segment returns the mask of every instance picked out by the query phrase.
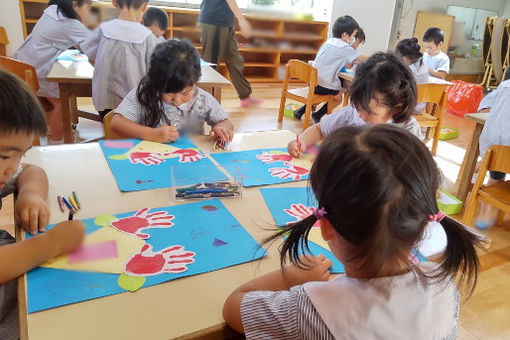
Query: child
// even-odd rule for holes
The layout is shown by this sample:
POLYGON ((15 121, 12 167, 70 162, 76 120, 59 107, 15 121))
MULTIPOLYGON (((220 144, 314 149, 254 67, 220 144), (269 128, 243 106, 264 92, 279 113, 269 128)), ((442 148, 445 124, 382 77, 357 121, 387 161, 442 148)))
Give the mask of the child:
MULTIPOLYGON (((357 63, 364 59, 359 56, 352 46, 355 42, 355 36, 359 28, 358 23, 350 16, 346 15, 338 18, 335 22, 332 30, 333 38, 328 39, 320 48, 312 65, 317 68, 318 76, 318 84, 313 93, 326 95, 330 94, 335 95, 334 104, 335 108, 341 101, 341 95, 340 91, 342 84, 338 76, 339 71, 348 64, 357 63)), ((311 114, 315 122, 318 122, 323 115, 327 113, 327 104, 324 104, 319 110, 311 114)), ((295 118, 300 119, 306 110, 306 105, 296 110, 294 114, 295 118)))
MULTIPOLYGON (((46 134, 47 129, 43 111, 37 99, 26 85, 17 77, 0 69, 0 209, 2 198, 16 191, 18 194, 15 206, 15 218, 21 227, 32 234, 44 231, 49 219, 49 214, 46 202, 48 190, 47 176, 41 168, 27 164, 20 164, 20 159, 31 146, 35 136, 46 134)), ((0 230, 0 340, 18 339, 17 289, 16 278, 38 265, 56 256, 73 250, 81 244, 84 236, 84 227, 80 221, 67 221, 59 224, 47 232, 22 242, 16 243, 13 237, 4 230, 0 230)))
POLYGON ((95 65, 92 84, 92 95, 94 105, 102 119, 107 113, 119 105, 122 100, 131 89, 135 88, 146 72, 152 51, 157 44, 157 39, 149 29, 140 24, 142 17, 147 5, 148 0, 111 0, 118 12, 118 19, 111 20, 103 23, 93 32, 92 36, 80 46, 95 65))
POLYGON ((507 82, 510 78, 510 69, 508 69, 505 73, 503 82, 501 82, 497 89, 496 89, 489 93, 484 97, 480 103, 477 111, 480 112, 490 112, 496 97, 497 97, 499 92, 506 87, 507 82))
POLYGON ((233 125, 228 119, 227 115, 216 100, 208 93, 196 86, 201 74, 200 59, 197 51, 189 41, 172 39, 158 45, 154 50, 147 75, 143 78, 138 87, 130 91, 114 112, 111 122, 111 131, 129 138, 136 138, 164 143, 175 141, 183 134, 190 133, 203 133, 204 121, 212 127, 211 135, 229 143, 233 136, 233 125))
MULTIPOLYGON (((496 93, 490 105, 490 113, 484 126, 479 141, 480 155, 483 159, 486 151, 493 145, 505 145, 510 146, 510 117, 509 113, 510 107, 510 80, 504 80, 494 92, 496 93)), ((475 224, 478 229, 486 229, 493 225, 495 221, 491 215, 491 210, 488 204, 483 203, 482 206, 480 216, 475 224)), ((489 171, 490 178, 487 184, 489 186, 505 180, 506 174, 502 172, 489 171)))
POLYGON ((357 50, 361 44, 364 44, 366 39, 363 29, 359 28, 355 35, 355 40, 352 46, 354 50, 357 50))
POLYGON ((288 152, 294 157, 299 157, 301 153, 321 140, 327 135, 339 128, 345 126, 356 126, 368 124, 379 124, 392 122, 401 126, 421 138, 421 131, 418 123, 412 115, 416 102, 416 87, 414 79, 408 67, 401 62, 393 54, 378 52, 359 65, 350 88, 351 105, 345 107, 338 111, 326 116, 318 123, 306 129, 299 137, 299 146, 296 139, 288 144, 288 152))
POLYGON ((90 35, 90 31, 83 25, 90 12, 91 0, 53 0, 46 9, 29 36, 15 54, 15 58, 34 66, 36 71, 40 88, 36 94, 40 97, 44 97, 50 102, 53 109, 47 113, 51 136, 50 143, 63 143, 61 108, 58 83, 46 81, 46 77, 58 56, 64 51, 74 46, 79 48, 80 44, 90 35))
POLYGON ((165 34, 168 29, 168 16, 166 12, 159 8, 155 7, 149 7, 145 12, 142 19, 142 24, 152 31, 156 38, 158 42, 163 42, 166 40, 163 35, 165 34))
POLYGON ((478 238, 457 222, 438 210, 435 198, 441 176, 431 154, 420 140, 406 131, 391 125, 384 124, 370 127, 348 127, 337 130, 325 139, 310 174, 310 182, 319 207, 314 213, 300 221, 285 226, 267 241, 280 240, 282 233, 288 235, 280 249, 282 268, 242 285, 227 298, 223 310, 224 319, 235 330, 246 333, 248 339, 452 339, 456 336, 460 296, 452 277, 473 290, 480 266, 474 245, 480 242, 478 238), (416 263, 409 254, 421 239, 427 221, 439 221, 446 232, 448 244, 438 263, 416 263), (306 236, 318 220, 322 234, 335 257, 344 264, 345 274, 328 282, 331 261, 322 255, 298 257, 307 245, 306 236), (284 266, 288 258, 292 263, 284 266))
POLYGON ((425 33, 422 40, 426 51, 423 56, 423 61, 428 68, 431 75, 441 79, 445 79, 449 72, 450 64, 450 59, 441 49, 444 43, 444 36, 443 31, 439 28, 429 28, 425 33))
POLYGON ((423 84, 428 82, 428 69, 423 60, 423 54, 420 52, 421 48, 416 38, 411 38, 407 39, 404 39, 399 42, 396 47, 395 53, 403 60, 406 65, 408 65, 414 77, 417 84, 423 84))

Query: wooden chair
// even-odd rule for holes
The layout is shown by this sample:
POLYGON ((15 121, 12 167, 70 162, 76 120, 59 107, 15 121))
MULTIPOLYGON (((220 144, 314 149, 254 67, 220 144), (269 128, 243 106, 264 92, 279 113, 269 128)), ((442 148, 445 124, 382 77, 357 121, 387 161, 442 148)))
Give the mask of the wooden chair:
POLYGON ((6 56, 6 47, 9 43, 8 37, 5 28, 2 26, 0 26, 0 56, 6 56))
POLYGON ((125 138, 110 130, 112 129, 111 128, 111 122, 114 112, 110 111, 111 112, 107 113, 103 119, 103 127, 104 131, 105 139, 120 139, 125 138))
POLYGON ((436 155, 440 132, 442 124, 446 97, 446 89, 448 85, 444 84, 438 84, 428 83, 426 84, 421 84, 417 85, 417 93, 418 97, 417 102, 420 103, 424 102, 432 104, 434 105, 427 105, 427 110, 422 114, 415 114, 414 116, 421 127, 427 128, 426 139, 428 139, 430 135, 430 129, 434 129, 432 149, 431 150, 432 154, 436 155), (429 112, 429 107, 433 108, 429 112))
POLYGON ((312 106, 323 102, 327 102, 328 106, 327 114, 330 114, 333 108, 333 95, 319 95, 314 93, 314 90, 318 83, 317 70, 312 66, 300 60, 289 60, 286 66, 285 75, 279 111, 278 122, 282 122, 284 113, 285 103, 287 98, 297 101, 306 105, 305 117, 303 129, 304 131, 309 125, 312 106), (290 79, 297 79, 308 84, 308 87, 289 90, 288 87, 290 79))
POLYGON ((486 175, 487 171, 497 171, 506 173, 510 173, 510 146, 498 145, 494 145, 486 152, 479 171, 469 199, 466 206, 464 217, 464 224, 469 224, 473 216, 477 200, 485 202, 497 208, 499 211, 496 226, 502 223, 506 212, 510 213, 510 181, 504 181, 488 186, 483 186, 483 182, 486 175))
POLYGON ((0 56, 0 67, 16 75, 27 83, 30 88, 36 93, 39 89, 39 85, 37 75, 34 67, 31 65, 6 56, 0 56))

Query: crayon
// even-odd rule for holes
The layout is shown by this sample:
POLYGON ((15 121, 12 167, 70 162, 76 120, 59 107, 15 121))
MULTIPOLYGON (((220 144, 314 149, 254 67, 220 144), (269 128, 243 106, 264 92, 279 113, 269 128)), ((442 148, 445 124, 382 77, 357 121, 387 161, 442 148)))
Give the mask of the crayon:
POLYGON ((81 205, 77 194, 74 190, 72 193, 74 200, 77 205, 78 209, 81 209, 81 205))
POLYGON ((78 209, 78 207, 72 196, 69 196, 68 199, 71 204, 76 212, 78 209))
POLYGON ((62 197, 61 196, 57 196, 57 200, 59 207, 62 213, 63 212, 65 211, 64 208, 64 204, 62 200, 62 197))
POLYGON ((69 210, 74 211, 74 209, 70 202, 64 197, 62 197, 62 199, 64 203, 69 209, 69 210))

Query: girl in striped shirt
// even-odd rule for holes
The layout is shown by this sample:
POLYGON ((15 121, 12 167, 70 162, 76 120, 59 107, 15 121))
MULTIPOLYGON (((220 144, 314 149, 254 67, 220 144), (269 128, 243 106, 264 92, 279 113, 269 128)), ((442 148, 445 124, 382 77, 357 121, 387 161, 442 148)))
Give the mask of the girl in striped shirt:
POLYGON ((284 226, 266 241, 280 240, 282 234, 287 235, 280 250, 282 268, 246 283, 233 292, 224 303, 223 315, 227 323, 237 331, 246 333, 248 339, 456 339, 459 302, 459 294, 452 277, 471 290, 476 282, 479 265, 475 246, 480 240, 462 225, 437 210, 436 195, 440 179, 440 174, 430 153, 421 141, 410 133, 391 124, 382 124, 368 127, 344 127, 333 132, 325 138, 318 156, 311 170, 310 182, 319 206, 314 213, 300 221, 284 226), (426 224, 430 221, 439 221, 446 232, 448 245, 437 263, 417 263, 410 254, 422 237, 426 224), (306 237, 318 220, 322 235, 334 255, 344 264, 346 274, 328 281, 331 261, 323 256, 300 256, 307 244, 306 237))
POLYGON ((173 39, 158 44, 151 57, 149 69, 137 88, 130 91, 115 110, 111 122, 111 131, 127 138, 136 138, 163 143, 172 142, 178 139, 181 134, 199 134, 203 133, 205 121, 211 128, 211 135, 226 142, 230 142, 233 137, 233 126, 227 115, 215 98, 207 92, 196 86, 201 74, 200 58, 196 49, 189 41, 173 39))

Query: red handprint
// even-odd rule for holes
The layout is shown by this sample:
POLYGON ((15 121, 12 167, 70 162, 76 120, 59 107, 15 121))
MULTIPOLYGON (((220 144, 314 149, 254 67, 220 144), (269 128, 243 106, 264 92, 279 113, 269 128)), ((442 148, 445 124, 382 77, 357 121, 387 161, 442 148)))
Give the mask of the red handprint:
POLYGON ((154 252, 151 245, 145 244, 141 249, 127 260, 124 269, 125 273, 131 276, 149 276, 167 273, 181 273, 187 270, 187 265, 194 262, 195 253, 190 251, 185 251, 183 246, 177 245, 171 246, 159 251, 154 252))
POLYGON ((181 163, 186 163, 199 161, 201 159, 205 158, 206 156, 200 152, 193 149, 181 149, 173 152, 171 153, 179 155, 179 160, 177 160, 181 163))
POLYGON ((291 155, 287 154, 273 154, 266 152, 262 152, 260 155, 256 155, 256 158, 266 164, 278 162, 288 162, 292 161, 293 157, 291 155))
POLYGON ((278 177, 282 179, 286 179, 289 178, 296 181, 301 179, 301 178, 309 173, 308 169, 292 165, 292 164, 285 162, 283 163, 288 167, 286 168, 271 168, 267 170, 272 173, 270 174, 274 177, 278 177))
MULTIPOLYGON (((301 203, 297 204, 292 204, 290 208, 284 210, 287 214, 296 218, 296 222, 306 218, 312 214, 313 214, 316 209, 315 207, 308 207, 304 205, 301 203)), ((319 227, 319 221, 318 221, 314 223, 313 227, 319 227)))
POLYGON ((166 160, 161 157, 169 154, 164 154, 148 152, 136 152, 129 154, 128 158, 132 164, 142 164, 146 166, 157 165, 158 165, 165 161, 166 160))
POLYGON ((114 228, 122 232, 134 235, 142 239, 147 239, 151 236, 141 231, 150 228, 168 228, 173 226, 172 220, 174 219, 174 215, 170 215, 165 211, 160 211, 149 214, 146 213, 151 209, 145 208, 138 211, 132 216, 118 219, 109 223, 114 228))

